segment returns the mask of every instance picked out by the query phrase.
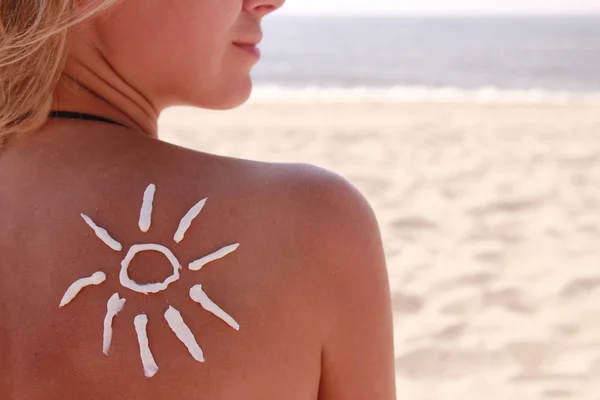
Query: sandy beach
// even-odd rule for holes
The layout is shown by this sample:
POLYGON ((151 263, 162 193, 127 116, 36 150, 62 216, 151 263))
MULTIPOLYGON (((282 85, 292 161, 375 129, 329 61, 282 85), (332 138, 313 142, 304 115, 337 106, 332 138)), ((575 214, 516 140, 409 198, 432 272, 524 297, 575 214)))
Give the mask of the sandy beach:
POLYGON ((225 112, 171 109, 160 120, 160 133, 165 140, 203 151, 230 156, 278 162, 307 162, 335 171, 357 186, 369 199, 378 216, 385 243, 394 308, 398 398, 414 400, 600 399, 600 104, 573 101, 564 103, 390 102, 329 102, 259 101, 225 112))

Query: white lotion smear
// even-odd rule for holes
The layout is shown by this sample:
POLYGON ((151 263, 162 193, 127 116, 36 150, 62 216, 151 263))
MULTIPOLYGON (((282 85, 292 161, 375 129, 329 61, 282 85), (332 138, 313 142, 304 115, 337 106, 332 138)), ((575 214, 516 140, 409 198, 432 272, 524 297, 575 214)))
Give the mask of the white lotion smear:
POLYGON ((144 375, 149 378, 153 377, 157 373, 159 368, 156 363, 149 347, 147 332, 147 325, 148 319, 145 314, 139 314, 134 319, 134 324, 137 335, 140 350, 140 354, 144 370, 144 375))
POLYGON ((174 236, 174 241, 179 244, 184 238, 185 234, 189 228, 193 220, 198 216, 207 201, 207 197, 199 202, 189 210, 187 214, 183 217, 176 232, 174 236))
POLYGON ((179 311, 174 308, 169 306, 164 316, 169 326, 178 338, 187 348, 192 357, 199 362, 205 362, 203 352, 190 329, 185 323, 179 311))
POLYGON ((213 253, 193 262, 189 264, 188 268, 191 270, 196 271, 200 270, 202 267, 211 262, 222 258, 235 251, 239 247, 239 243, 237 244, 233 244, 225 247, 213 253))
POLYGON ((180 276, 179 270, 181 266, 178 260, 170 250, 164 246, 156 244, 138 244, 132 246, 121 264, 122 268, 121 268, 119 277, 121 285, 136 292, 146 294, 159 292, 166 289, 170 284, 178 280, 180 276), (140 284, 134 281, 129 277, 128 272, 129 265, 130 263, 137 253, 142 251, 156 251, 165 255, 170 262, 173 268, 173 274, 167 278, 163 282, 147 284, 140 284))
POLYGON ((108 355, 112 339, 112 323, 113 319, 123 308, 127 299, 121 299, 118 293, 114 293, 110 298, 107 303, 107 312, 104 320, 103 343, 103 354, 108 355))
POLYGON ((154 184, 150 184, 146 189, 144 193, 142 207, 140 211, 139 227, 142 232, 148 232, 151 225, 151 220, 153 208, 153 203, 156 187, 154 184))
POLYGON ((234 329, 239 331, 240 327, 238 323, 230 316, 218 306, 213 302, 211 301, 203 290, 201 285, 195 285, 190 289, 189 294, 192 300, 198 303, 207 311, 213 314, 222 320, 234 329))
POLYGON ((106 274, 103 272, 95 272, 92 276, 80 279, 71 284, 63 296, 60 303, 59 308, 64 306, 71 302, 83 288, 93 285, 98 285, 102 283, 106 280, 106 274))
POLYGON ((81 214, 81 216, 84 220, 94 231, 98 238, 99 238, 108 246, 112 249, 116 251, 122 251, 122 245, 110 236, 108 232, 104 229, 98 226, 93 222, 91 218, 84 214, 81 214))

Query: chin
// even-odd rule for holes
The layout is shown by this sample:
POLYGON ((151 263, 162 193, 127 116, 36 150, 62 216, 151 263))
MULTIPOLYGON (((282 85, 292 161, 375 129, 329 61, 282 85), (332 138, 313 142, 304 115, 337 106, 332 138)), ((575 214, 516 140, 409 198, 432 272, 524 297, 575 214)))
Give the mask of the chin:
POLYGON ((225 87, 216 90, 216 94, 208 96, 204 96, 203 100, 195 103, 194 105, 201 108, 217 110, 226 110, 236 108, 246 103, 251 96, 253 84, 251 79, 249 76, 247 79, 234 85, 229 84, 225 87))

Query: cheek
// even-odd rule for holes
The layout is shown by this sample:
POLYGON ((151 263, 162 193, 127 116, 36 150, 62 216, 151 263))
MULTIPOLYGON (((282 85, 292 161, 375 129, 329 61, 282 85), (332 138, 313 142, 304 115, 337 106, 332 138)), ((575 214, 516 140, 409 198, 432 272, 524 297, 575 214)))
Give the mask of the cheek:
POLYGON ((168 2, 144 0, 146 4, 135 7, 136 1, 125 2, 107 19, 100 36, 105 39, 102 44, 110 61, 122 76, 148 97, 165 97, 167 91, 176 92, 193 89, 200 91, 206 91, 219 80, 218 76, 224 72, 233 39, 233 29, 238 15, 222 7, 205 7, 212 1, 182 0, 175 2, 168 1, 169 7, 164 6, 168 2))

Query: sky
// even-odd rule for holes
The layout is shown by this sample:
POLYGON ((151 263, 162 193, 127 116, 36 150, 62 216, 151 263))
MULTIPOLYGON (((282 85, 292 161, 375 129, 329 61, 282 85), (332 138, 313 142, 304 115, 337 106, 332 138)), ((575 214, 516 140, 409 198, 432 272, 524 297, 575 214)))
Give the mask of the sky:
POLYGON ((288 0, 281 13, 288 14, 324 14, 328 15, 383 14, 397 14, 401 15, 412 14, 547 14, 600 13, 600 0, 288 0))

